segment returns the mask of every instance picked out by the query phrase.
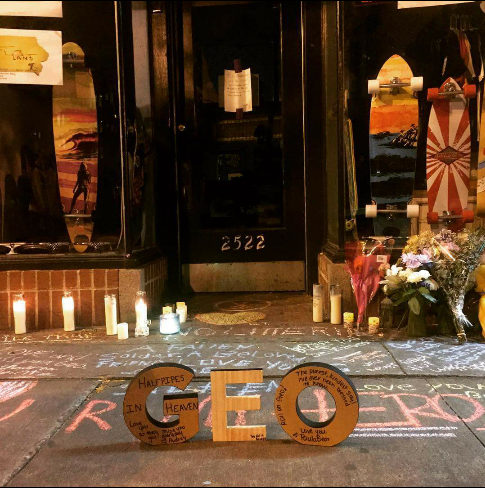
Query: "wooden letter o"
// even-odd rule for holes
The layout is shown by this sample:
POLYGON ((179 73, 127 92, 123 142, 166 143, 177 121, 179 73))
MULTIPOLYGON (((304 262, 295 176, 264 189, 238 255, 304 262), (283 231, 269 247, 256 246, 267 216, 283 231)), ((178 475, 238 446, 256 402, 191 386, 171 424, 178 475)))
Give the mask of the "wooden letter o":
POLYGON ((328 447, 337 445, 347 439, 354 430, 357 424, 359 415, 359 400, 357 392, 351 380, 339 370, 329 365, 322 363, 309 363, 296 367, 285 376, 276 392, 275 403, 275 412, 277 420, 288 435, 294 440, 302 444, 328 447), (335 415, 328 421, 321 423, 311 421, 302 414, 298 404, 298 398, 302 391, 310 387, 316 387, 324 389, 330 393, 334 399, 336 406, 335 415))
POLYGON ((183 391, 187 388, 195 375, 191 369, 182 365, 165 363, 155 365, 144 370, 137 375, 130 384, 124 399, 124 418, 127 426, 134 436, 144 443, 153 446, 185 443, 199 432, 199 407, 197 394, 166 395, 163 402, 164 406, 164 416, 180 416, 177 420, 170 422, 160 422, 154 419, 149 413, 146 406, 147 399, 151 392, 160 387, 175 387, 183 391))

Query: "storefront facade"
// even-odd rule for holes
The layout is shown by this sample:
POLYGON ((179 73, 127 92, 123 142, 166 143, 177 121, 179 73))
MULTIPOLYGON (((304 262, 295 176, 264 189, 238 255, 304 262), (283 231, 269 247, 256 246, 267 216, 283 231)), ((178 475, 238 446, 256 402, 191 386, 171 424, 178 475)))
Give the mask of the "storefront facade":
MULTIPOLYGON (((61 298, 65 290, 72 291, 79 306, 79 321, 83 327, 104 326, 104 295, 114 292, 119 298, 121 320, 133 322, 135 293, 146 289, 153 313, 178 292, 308 291, 320 280, 327 295, 330 283, 340 283, 350 304, 352 292, 344 266, 346 241, 374 235, 373 223, 361 210, 375 198, 368 144, 371 97, 367 93, 367 80, 376 78, 381 66, 393 54, 402 54, 428 87, 439 86, 445 56, 452 76, 455 47, 449 49, 451 19, 473 19, 462 30, 483 30, 483 13, 478 2, 446 7, 446 12, 420 9, 398 10, 395 2, 195 2, 63 2, 62 18, 0 16, 0 29, 50 30, 62 33, 62 44, 75 43, 85 54, 73 64, 71 50, 64 51, 64 86, 82 72, 92 75, 92 89, 82 82, 84 97, 46 85, 0 84, 0 137, 2 208, 0 272, 0 329, 12 329, 12 296, 23 292, 28 305, 29 330, 62 326, 61 298), (225 70, 251 70, 252 111, 229 112, 224 96, 225 70), (348 164, 348 119, 353 120, 357 193, 348 164), (78 168, 82 159, 90 176, 78 168)), ((418 144, 418 161, 412 199, 420 208, 420 217, 411 221, 413 235, 426 228, 426 130, 422 130, 418 144)), ((477 104, 470 112, 473 159, 478 155, 477 104)), ((425 129, 430 110, 424 89, 420 95, 420 127, 425 129)), ((476 194, 476 176, 473 171, 469 195, 476 194)), ((383 185, 400 185, 392 179, 383 185)), ((397 240, 395 250, 406 244, 397 240)), ((470 197, 470 209, 477 199, 470 197)))

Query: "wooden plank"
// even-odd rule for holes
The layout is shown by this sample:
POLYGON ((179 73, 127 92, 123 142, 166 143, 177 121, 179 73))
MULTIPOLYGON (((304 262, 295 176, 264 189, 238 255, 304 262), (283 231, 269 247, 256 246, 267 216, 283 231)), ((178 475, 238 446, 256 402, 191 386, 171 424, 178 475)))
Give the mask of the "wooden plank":
POLYGON ((261 409, 261 401, 260 396, 228 397, 226 393, 226 385, 231 384, 263 383, 263 369, 255 370, 224 370, 212 371, 211 376, 212 406, 213 438, 213 442, 230 442, 261 441, 266 440, 266 426, 228 427, 227 412, 232 411, 255 411, 261 409))

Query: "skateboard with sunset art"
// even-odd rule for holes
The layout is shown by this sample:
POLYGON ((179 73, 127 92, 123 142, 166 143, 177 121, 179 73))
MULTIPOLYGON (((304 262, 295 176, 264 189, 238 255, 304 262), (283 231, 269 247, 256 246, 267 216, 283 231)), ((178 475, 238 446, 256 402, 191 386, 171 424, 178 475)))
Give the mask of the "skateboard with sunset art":
POLYGON ((470 188, 471 156, 471 135, 469 109, 469 99, 477 96, 476 85, 466 85, 462 88, 458 82, 452 78, 448 78, 440 88, 433 88, 428 90, 428 100, 433 102, 428 128, 427 151, 427 165, 428 221, 430 225, 444 224, 453 231, 457 231, 463 228, 468 223, 474 223, 474 212, 468 209, 468 203, 470 188))
POLYGON ((98 124, 96 98, 91 71, 85 65, 85 55, 80 46, 74 43, 68 43, 63 46, 63 72, 64 84, 53 88, 53 124, 59 188, 65 221, 71 242, 77 252, 83 253, 90 247, 94 227, 93 216, 97 199, 98 175, 98 124))
POLYGON ((415 93, 423 89, 423 78, 414 76, 409 64, 400 55, 394 55, 386 61, 375 80, 369 80, 368 91, 372 96, 370 119, 369 149, 371 173, 371 194, 373 205, 366 205, 366 217, 374 219, 374 231, 376 236, 409 237, 411 229, 410 219, 419 217, 419 206, 410 204, 413 197, 415 180, 419 116, 419 104, 415 93))

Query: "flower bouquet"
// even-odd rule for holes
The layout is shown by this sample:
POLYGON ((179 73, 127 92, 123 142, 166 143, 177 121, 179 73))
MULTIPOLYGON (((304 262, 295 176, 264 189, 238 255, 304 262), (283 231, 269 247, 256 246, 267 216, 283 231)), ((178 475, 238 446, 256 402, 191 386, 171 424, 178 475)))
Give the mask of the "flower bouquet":
POLYGON ((414 337, 421 337, 426 335, 426 316, 430 305, 438 303, 438 298, 436 294, 439 288, 438 283, 431 277, 431 273, 424 267, 431 263, 430 255, 426 254, 417 255, 409 253, 403 255, 398 265, 394 265, 388 270, 384 281, 380 283, 384 285, 384 292, 394 303, 395 308, 407 303, 408 308, 407 313, 409 317, 408 324, 408 335, 414 337))
MULTIPOLYGON (((456 233, 446 230, 437 235, 430 232, 425 232, 410 239, 404 251, 402 261, 413 265, 420 261, 423 268, 428 272, 444 294, 448 306, 452 314, 455 327, 460 343, 466 342, 467 338, 465 330, 472 326, 463 311, 465 296, 475 285, 475 271, 478 267, 485 248, 485 229, 481 228, 470 232, 466 230, 456 233)), ((416 306, 414 301, 412 306, 416 306)))
POLYGON ((361 242, 349 242, 346 246, 346 254, 347 270, 351 277, 351 282, 358 308, 357 327, 360 328, 365 321, 367 308, 379 289, 382 278, 381 274, 384 267, 388 267, 390 259, 390 253, 383 243, 378 241, 372 241, 373 243, 370 250, 366 249, 365 243, 361 242))

